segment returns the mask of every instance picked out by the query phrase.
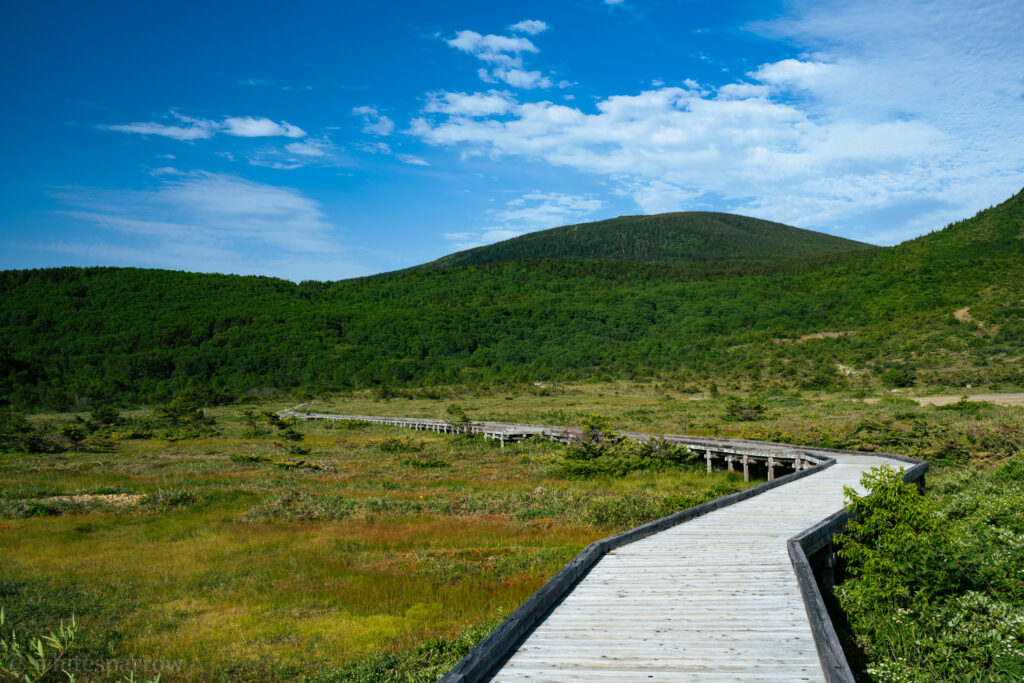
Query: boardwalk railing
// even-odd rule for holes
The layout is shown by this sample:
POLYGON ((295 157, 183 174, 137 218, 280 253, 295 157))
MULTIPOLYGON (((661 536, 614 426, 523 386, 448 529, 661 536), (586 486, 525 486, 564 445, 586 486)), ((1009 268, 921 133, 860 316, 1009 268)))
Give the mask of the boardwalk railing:
MULTIPOLYGON (((685 447, 705 458, 709 472, 714 461, 722 462, 730 471, 740 465, 747 481, 753 468, 763 469, 769 481, 591 543, 521 605, 443 678, 444 683, 467 683, 487 680, 501 668, 529 635, 587 575, 606 554, 618 548, 830 468, 841 458, 870 456, 907 463, 903 480, 917 483, 922 492, 928 463, 902 456, 733 439, 716 439, 681 435, 626 432, 622 436, 639 441, 661 439, 685 447), (775 478, 776 468, 792 469, 791 473, 775 478)), ((835 555, 832 544, 833 536, 844 529, 848 520, 843 509, 787 540, 787 549, 826 681, 852 683, 854 679, 826 608, 820 587, 831 587, 834 580, 835 555)), ((570 428, 495 422, 471 422, 456 424, 443 420, 297 412, 293 409, 278 414, 304 420, 352 420, 446 433, 473 433, 505 443, 536 436, 564 442, 578 441, 583 433, 570 428)))
MULTIPOLYGON (((639 432, 620 432, 626 438, 638 441, 658 439, 684 447, 704 458, 709 473, 716 462, 724 464, 728 471, 743 471, 745 482, 750 480, 752 471, 763 472, 769 481, 774 480, 777 470, 804 471, 828 459, 803 447, 765 442, 730 439, 720 439, 670 434, 655 434, 639 432)), ((424 418, 390 417, 303 412, 292 409, 278 412, 281 417, 306 420, 343 421, 359 421, 407 428, 419 431, 455 434, 480 434, 485 438, 499 441, 501 446, 533 437, 539 437, 566 443, 578 442, 582 437, 582 430, 564 427, 483 421, 455 423, 440 419, 424 418)))

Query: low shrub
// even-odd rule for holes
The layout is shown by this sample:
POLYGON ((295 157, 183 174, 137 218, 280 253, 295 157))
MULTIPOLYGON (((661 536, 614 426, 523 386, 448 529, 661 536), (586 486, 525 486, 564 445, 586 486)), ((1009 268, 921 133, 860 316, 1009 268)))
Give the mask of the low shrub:
POLYGON ((995 476, 999 479, 1004 481, 1019 482, 1024 482, 1024 451, 1011 457, 999 465, 995 472, 995 476))
POLYGON ((386 438, 376 444, 376 449, 383 453, 418 452, 423 450, 423 442, 415 442, 408 438, 386 438))
POLYGON ((766 406, 762 400, 758 398, 751 398, 745 399, 731 395, 726 398, 724 418, 729 421, 756 421, 765 418, 766 406))
POLYGON ((0 606, 0 678, 7 681, 16 681, 28 683, 54 678, 59 671, 73 681, 74 677, 66 668, 63 662, 72 649, 78 633, 78 626, 74 616, 67 622, 61 621, 57 628, 42 636, 31 637, 26 640, 19 639, 15 631, 7 631, 5 610, 0 606))
POLYGON ((646 442, 606 440, 602 442, 584 442, 566 447, 563 456, 556 464, 554 474, 566 478, 590 478, 600 476, 620 477, 631 472, 646 471, 651 472, 677 468, 694 467, 699 461, 699 457, 683 446, 677 446, 662 439, 653 439, 646 442))
POLYGON ((413 467, 426 469, 429 468, 443 468, 450 467, 451 464, 441 459, 421 458, 408 458, 401 461, 401 464, 413 467))
POLYGON ((233 454, 229 456, 231 462, 246 464, 268 462, 272 459, 267 456, 258 454, 233 454))
POLYGON ((962 471, 935 487, 935 502, 919 495, 913 485, 903 484, 899 471, 878 467, 864 475, 863 484, 874 494, 864 498, 847 489, 848 506, 857 517, 837 539, 840 556, 846 560, 848 576, 834 591, 852 632, 853 644, 866 661, 866 675, 877 681, 972 680, 1020 680, 1024 675, 1024 591, 1020 578, 1020 567, 1024 565, 1024 522, 1020 514, 1024 491, 1019 480, 1004 474, 1018 466, 1014 459, 990 471, 962 471))

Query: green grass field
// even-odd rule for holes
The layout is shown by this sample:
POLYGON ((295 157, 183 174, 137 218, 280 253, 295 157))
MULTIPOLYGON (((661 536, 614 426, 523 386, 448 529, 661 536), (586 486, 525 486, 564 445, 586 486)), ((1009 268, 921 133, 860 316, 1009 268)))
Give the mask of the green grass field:
MULTIPOLYGON (((131 658, 181 661, 185 666, 163 680, 283 680, 303 676, 325 680, 374 680, 390 670, 398 681, 419 671, 430 679, 486 632, 486 627, 458 637, 511 611, 586 544, 601 537, 746 486, 737 476, 690 466, 613 478, 567 479, 557 474, 563 446, 534 440, 502 448, 489 441, 361 424, 300 423, 301 439, 290 443, 266 423, 246 424, 239 405, 206 410, 215 418, 215 432, 194 438, 120 438, 116 426, 104 445, 86 440, 77 452, 0 454, 0 603, 19 632, 39 633, 74 615, 81 629, 75 656, 91 662, 131 658), (431 648, 445 652, 430 669, 431 648)), ((506 395, 384 400, 365 393, 324 397, 312 406, 319 411, 382 415, 443 417, 455 403, 471 418, 568 425, 597 412, 622 429, 758 438, 904 453, 935 462, 935 483, 1008 458, 1024 446, 1021 425, 1024 409, 983 404, 925 407, 904 397, 784 393, 741 400, 761 405, 753 420, 736 420, 726 396, 696 400, 658 383, 619 383, 598 385, 551 385, 506 395)), ((73 418, 69 415, 34 415, 43 432, 73 418)))

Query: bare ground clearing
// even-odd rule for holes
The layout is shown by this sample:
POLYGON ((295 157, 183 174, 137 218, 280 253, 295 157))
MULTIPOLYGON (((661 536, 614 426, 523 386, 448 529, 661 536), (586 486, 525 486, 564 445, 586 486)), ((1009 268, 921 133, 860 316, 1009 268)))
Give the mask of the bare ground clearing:
MULTIPOLYGON (((1024 406, 1024 393, 1007 393, 1003 394, 971 394, 967 396, 969 401, 983 401, 1005 406, 1024 406)), ((954 396, 932 395, 934 396, 910 397, 922 405, 946 405, 955 403, 962 399, 964 395, 954 396)))

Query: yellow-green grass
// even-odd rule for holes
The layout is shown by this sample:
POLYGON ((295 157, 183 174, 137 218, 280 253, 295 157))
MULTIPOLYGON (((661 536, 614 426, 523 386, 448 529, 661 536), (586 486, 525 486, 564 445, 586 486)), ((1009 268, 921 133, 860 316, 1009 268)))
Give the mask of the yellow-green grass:
MULTIPOLYGON (((118 440, 114 452, 0 455, 0 506, 10 514, 0 520, 0 602, 26 630, 45 628, 74 613, 83 627, 82 653, 91 657, 140 657, 187 660, 191 666, 176 678, 273 680, 327 671, 376 651, 408 651, 428 638, 452 635, 512 610, 588 542, 679 506, 743 487, 734 475, 680 470, 587 480, 564 480, 554 474, 560 446, 530 441, 500 449, 494 443, 380 426, 299 424, 309 455, 289 455, 281 437, 265 423, 263 436, 246 436, 239 406, 208 409, 216 418, 219 435, 172 442, 160 439, 118 440), (18 504, 60 494, 150 493, 141 506, 125 508, 93 505, 89 513, 26 518, 12 512, 18 504), (273 463, 302 458, 323 468, 284 470, 273 463), (407 446, 388 453, 377 446, 387 439, 404 439, 407 446), (233 455, 263 456, 266 462, 239 462, 233 455)), ((566 425, 598 412, 623 429, 759 438, 862 447, 926 457, 949 467, 1000 459, 1021 448, 1022 408, 983 405, 956 410, 927 407, 890 395, 779 393, 763 396, 763 419, 745 422, 727 420, 724 397, 700 399, 656 383, 624 382, 600 385, 558 385, 497 394, 375 400, 368 392, 321 397, 311 408, 330 412, 441 417, 456 403, 472 418, 566 425)), ((36 422, 62 422, 71 415, 34 416, 36 422)))
POLYGON ((689 470, 634 474, 623 478, 570 481, 552 475, 561 446, 544 442, 526 442, 501 449, 486 441, 381 427, 336 428, 325 424, 300 425, 308 455, 288 456, 270 427, 264 436, 245 438, 237 407, 213 409, 221 435, 171 442, 160 439, 118 441, 113 452, 0 455, 0 502, 8 517, 0 520, 0 601, 23 630, 43 629, 74 613, 83 631, 80 654, 91 659, 130 657, 187 661, 188 668, 173 679, 283 679, 329 669, 379 650, 406 651, 429 638, 452 635, 514 609, 587 543, 670 509, 683 493, 698 501, 744 487, 735 476, 689 470), (25 517, 23 507, 57 495, 147 494, 141 505, 125 507, 95 505, 87 512, 25 517), (302 458, 324 469, 283 470, 274 462, 302 458), (392 438, 406 439, 406 448, 384 453, 377 445, 392 438), (265 456, 268 461, 242 462, 231 455, 265 456), (421 459, 439 466, 416 466, 421 459))

